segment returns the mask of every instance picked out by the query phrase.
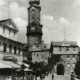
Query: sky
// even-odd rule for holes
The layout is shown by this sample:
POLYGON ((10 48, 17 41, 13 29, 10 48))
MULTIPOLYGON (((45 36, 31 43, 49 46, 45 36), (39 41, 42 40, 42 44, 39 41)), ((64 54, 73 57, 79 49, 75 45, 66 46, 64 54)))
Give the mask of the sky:
MULTIPOLYGON (((63 41, 65 39, 69 41, 76 41, 80 46, 80 0, 41 0, 40 3, 41 1, 40 5, 42 9, 41 12, 41 23, 43 26, 43 39, 45 43, 50 43, 52 41, 63 41), (65 34, 64 32, 65 30, 65 34)), ((27 35, 26 37, 27 30, 26 26, 28 25, 28 13, 27 9, 29 6, 29 0, 10 0, 10 3, 9 0, 0 0, 0 20, 8 19, 9 18, 13 19, 14 22, 17 26, 19 30, 18 36, 18 40, 24 43, 28 42, 27 41, 27 35)))

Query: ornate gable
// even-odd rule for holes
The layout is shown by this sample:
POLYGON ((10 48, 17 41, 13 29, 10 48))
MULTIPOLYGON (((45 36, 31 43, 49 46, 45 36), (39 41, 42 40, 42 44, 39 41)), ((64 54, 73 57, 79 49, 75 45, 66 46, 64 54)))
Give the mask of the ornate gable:
POLYGON ((18 28, 17 27, 13 21, 12 19, 8 19, 0 21, 0 24, 4 27, 11 29, 17 32, 18 32, 18 28))

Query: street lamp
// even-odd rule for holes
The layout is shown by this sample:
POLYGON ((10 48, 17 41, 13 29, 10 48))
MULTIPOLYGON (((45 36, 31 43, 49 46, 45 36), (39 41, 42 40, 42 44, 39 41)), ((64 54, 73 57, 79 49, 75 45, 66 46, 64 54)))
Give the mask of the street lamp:
POLYGON ((24 70, 25 66, 24 68, 24 53, 26 50, 26 45, 24 43, 22 47, 23 57, 23 59, 22 63, 23 61, 22 65, 22 69, 24 74, 23 73, 23 80, 24 80, 24 75, 25 75, 24 70))

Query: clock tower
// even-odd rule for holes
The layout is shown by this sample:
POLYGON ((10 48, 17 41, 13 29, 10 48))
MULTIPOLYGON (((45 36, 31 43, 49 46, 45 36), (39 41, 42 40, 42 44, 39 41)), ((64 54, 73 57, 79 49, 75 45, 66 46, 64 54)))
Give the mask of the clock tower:
POLYGON ((28 20, 27 33, 27 41, 29 49, 31 46, 32 48, 32 46, 37 44, 37 45, 41 44, 42 40, 42 34, 43 36, 42 30, 42 26, 40 22, 40 15, 41 7, 39 6, 40 2, 40 0, 31 0, 29 1, 30 7, 28 9, 28 20))

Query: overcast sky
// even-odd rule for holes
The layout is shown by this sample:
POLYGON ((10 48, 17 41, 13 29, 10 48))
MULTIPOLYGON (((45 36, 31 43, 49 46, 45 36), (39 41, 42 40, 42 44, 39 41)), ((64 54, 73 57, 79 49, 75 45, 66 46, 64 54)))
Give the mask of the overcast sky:
MULTIPOLYGON (((69 41, 77 41, 80 46, 80 0, 41 0, 41 4, 40 4, 42 9, 41 14, 41 23, 43 26, 43 30, 44 36, 43 34, 43 39, 45 42, 46 43, 50 43, 52 41, 63 41, 64 39, 64 27, 65 29, 65 39, 67 39, 69 41)), ((0 20, 6 19, 11 17, 15 23, 18 27, 19 31, 18 36, 18 40, 23 42, 27 42, 26 31, 26 27, 28 22, 27 18, 28 19, 27 9, 29 6, 28 2, 30 1, 28 0, 10 0, 10 8, 9 5, 9 0, 0 0, 0 20)))

